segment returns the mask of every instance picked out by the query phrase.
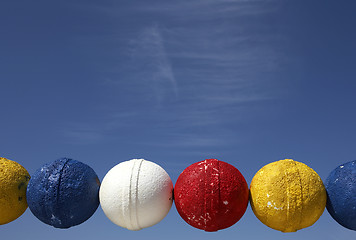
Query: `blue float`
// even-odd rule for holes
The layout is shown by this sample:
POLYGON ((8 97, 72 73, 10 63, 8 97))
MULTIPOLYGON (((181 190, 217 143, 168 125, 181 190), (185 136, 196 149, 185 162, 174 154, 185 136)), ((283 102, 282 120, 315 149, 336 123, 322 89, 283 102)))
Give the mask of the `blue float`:
POLYGON ((326 207, 331 216, 340 224, 346 228, 356 231, 356 160, 341 165, 332 171, 328 177, 325 183, 328 198, 326 207))
POLYGON ((62 158, 49 163, 45 164, 32 175, 27 188, 27 202, 32 213, 40 220, 45 223, 57 228, 68 228, 82 223, 91 217, 99 206, 99 199, 98 195, 100 182, 96 174, 92 168, 81 162, 66 158, 62 158))

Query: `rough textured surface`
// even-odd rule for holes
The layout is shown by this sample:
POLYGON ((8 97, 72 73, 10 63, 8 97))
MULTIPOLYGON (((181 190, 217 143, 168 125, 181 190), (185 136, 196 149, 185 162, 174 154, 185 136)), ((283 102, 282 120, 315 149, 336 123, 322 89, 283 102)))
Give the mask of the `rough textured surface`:
POLYGON ((233 166, 225 162, 214 159, 208 159, 203 161, 195 163, 186 168, 180 175, 176 183, 174 191, 175 197, 175 204, 178 212, 185 221, 192 226, 207 231, 217 231, 232 226, 242 217, 246 210, 248 203, 249 195, 248 186, 242 174, 233 166))
POLYGON ((284 232, 293 232, 306 227, 310 226, 316 222, 322 214, 325 208, 326 200, 326 195, 325 188, 318 174, 313 169, 302 163, 289 159, 285 159, 268 164, 259 170, 253 178, 250 186, 251 202, 251 206, 257 218, 266 225, 274 229, 284 232))
POLYGON ((162 220, 168 213, 172 205, 173 199, 173 185, 169 176, 163 168, 152 162, 141 159, 133 159, 133 160, 122 162, 111 169, 104 178, 101 186, 99 196, 102 209, 108 218, 114 223, 130 230, 139 230, 154 225, 162 220))
POLYGON ((27 208, 26 193, 26 189, 30 176, 26 169, 16 162, 0 157, 0 224, 5 224, 10 222, 16 219, 24 213, 27 208))
POLYGON ((50 163, 44 165, 34 173, 28 185, 27 192, 27 199, 30 210, 35 216, 43 222, 58 228, 68 228, 80 224, 90 218, 97 208, 99 204, 98 194, 100 183, 98 178, 94 170, 84 163, 74 160, 66 158, 62 158, 50 163))
POLYGON ((327 204, 327 209, 330 214, 338 223, 347 228, 356 231, 356 159, 355 161, 348 162, 338 167, 331 172, 326 181, 325 184, 328 197, 327 204))

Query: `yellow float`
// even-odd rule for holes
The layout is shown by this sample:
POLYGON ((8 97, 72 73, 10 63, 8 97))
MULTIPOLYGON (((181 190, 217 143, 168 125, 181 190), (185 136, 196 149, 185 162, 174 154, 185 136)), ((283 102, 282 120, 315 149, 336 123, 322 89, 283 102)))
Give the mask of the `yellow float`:
POLYGON ((268 164, 261 168, 255 175, 252 180, 250 187, 250 199, 253 212, 260 221, 269 227, 284 232, 293 232, 311 226, 317 221, 324 211, 326 204, 326 192, 322 181, 318 174, 312 169, 303 163, 295 161, 291 159, 285 159, 268 164))
POLYGON ((26 194, 26 190, 27 186, 30 176, 26 169, 22 166, 16 162, 0 157, 0 225, 8 223, 16 219, 24 213, 27 208, 26 194))

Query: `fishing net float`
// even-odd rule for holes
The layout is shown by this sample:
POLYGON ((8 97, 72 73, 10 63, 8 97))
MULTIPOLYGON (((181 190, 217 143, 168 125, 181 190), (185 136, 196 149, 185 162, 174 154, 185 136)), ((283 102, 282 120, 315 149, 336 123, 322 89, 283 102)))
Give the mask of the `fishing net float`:
POLYGON ((0 157, 0 225, 8 223, 16 219, 23 214, 28 207, 26 199, 26 190, 27 184, 30 178, 29 174, 25 168, 16 162, 0 157))
POLYGON ((248 205, 249 195, 249 189, 244 177, 234 166, 216 159, 208 159, 203 161, 195 163, 186 168, 179 176, 174 189, 175 197, 175 204, 178 212, 183 219, 190 225, 199 229, 204 230, 209 232, 216 231, 230 227, 238 221, 244 214, 248 205))
POLYGON ((327 205, 326 204, 327 209, 330 214, 338 223, 347 228, 351 230, 356 230, 356 160, 354 161, 348 162, 339 166, 332 171, 326 180, 325 184, 328 196, 327 205))
POLYGON ((167 172, 160 166, 152 162, 141 159, 133 159, 133 160, 122 162, 110 169, 104 178, 99 192, 101 206, 106 216, 114 223, 130 230, 140 230, 154 225, 161 221, 168 213, 171 208, 173 201, 173 184, 167 172))
MULTIPOLYGON (((216 159, 207 159, 189 166, 180 174, 174 188, 175 202, 178 213, 189 225, 208 232, 221 230, 232 226, 244 215, 249 200, 255 216, 267 226, 282 232, 293 232, 313 225, 324 211, 326 204, 329 214, 341 225, 351 230, 356 230, 356 160, 341 165, 331 172, 324 185, 317 173, 305 164, 289 159, 273 162, 261 168, 253 178, 249 190, 243 175, 234 166, 216 159)), ((26 169, 16 162, 0 157, 0 224, 6 224, 16 219, 27 209, 27 203, 31 211, 39 220, 56 228, 67 228, 81 224, 91 217, 98 208, 99 202, 105 214, 113 223, 130 230, 138 230, 152 226, 160 222, 170 210, 173 202, 173 184, 167 172, 157 164, 143 159, 135 159, 119 163, 107 172, 101 184, 94 170, 84 163, 67 158, 62 158, 44 165, 33 174, 31 179, 26 169)))
POLYGON ((34 173, 27 187, 27 202, 32 213, 40 220, 45 223, 57 228, 68 228, 82 223, 91 217, 98 207, 99 203, 98 194, 100 182, 96 174, 92 168, 85 164, 76 160, 66 158, 62 158, 46 164, 45 164, 34 173))
POLYGON ((250 191, 251 195, 250 200, 252 209, 258 219, 263 223, 269 227, 284 232, 293 232, 311 226, 317 221, 324 211, 326 203, 326 194, 324 185, 318 174, 314 170, 302 163, 289 159, 285 159, 268 164, 259 170, 253 178, 250 187, 250 191))

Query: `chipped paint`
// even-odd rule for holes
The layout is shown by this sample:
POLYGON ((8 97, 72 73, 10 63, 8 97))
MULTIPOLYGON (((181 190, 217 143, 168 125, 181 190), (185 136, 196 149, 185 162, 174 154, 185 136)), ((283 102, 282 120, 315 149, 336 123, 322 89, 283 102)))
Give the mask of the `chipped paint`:
POLYGON ((260 169, 255 175, 251 183, 250 189, 251 197, 251 206, 257 218, 266 225, 274 229, 284 232, 293 232, 306 227, 310 226, 316 222, 323 212, 326 204, 326 194, 324 186, 320 178, 316 172, 305 164, 288 159, 275 162, 269 164, 260 169))

